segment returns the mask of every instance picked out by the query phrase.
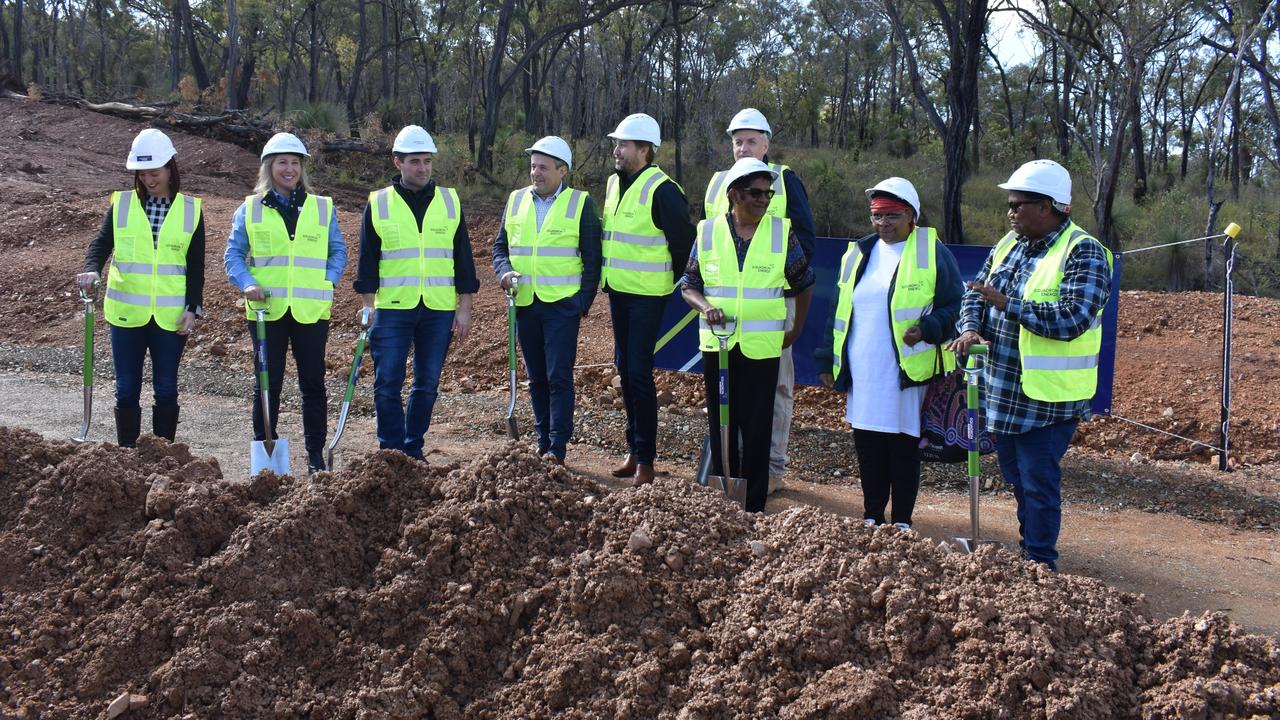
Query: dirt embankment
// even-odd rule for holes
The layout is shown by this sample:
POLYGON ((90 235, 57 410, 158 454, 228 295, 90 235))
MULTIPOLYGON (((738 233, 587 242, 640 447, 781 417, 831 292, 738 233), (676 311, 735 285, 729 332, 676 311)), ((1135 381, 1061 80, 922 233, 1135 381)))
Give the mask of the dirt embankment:
POLYGON ((768 516, 745 516, 708 491, 675 481, 616 493, 511 446, 462 466, 432 467, 381 451, 340 472, 304 480, 263 475, 250 484, 222 482, 217 462, 147 436, 137 451, 45 441, 27 431, 0 428, 0 625, 10 629, 0 656, 0 712, 9 717, 102 717, 113 698, 135 696, 127 717, 634 718, 1270 717, 1280 713, 1280 652, 1272 639, 1245 634, 1220 614, 1154 622, 1136 598, 1087 579, 1050 574, 1005 552, 963 556, 944 553, 923 539, 807 508, 768 516))

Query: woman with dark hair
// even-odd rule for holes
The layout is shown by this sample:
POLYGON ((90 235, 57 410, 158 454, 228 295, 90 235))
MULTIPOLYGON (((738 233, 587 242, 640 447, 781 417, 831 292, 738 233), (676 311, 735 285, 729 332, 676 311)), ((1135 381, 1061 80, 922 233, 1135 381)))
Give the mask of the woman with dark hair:
POLYGON ((145 356, 151 354, 154 400, 152 417, 154 434, 173 442, 179 418, 177 374, 181 353, 197 319, 203 316, 205 233, 200 199, 181 194, 175 147, 167 136, 155 129, 144 129, 133 141, 126 167, 134 172, 134 190, 115 193, 97 236, 87 250, 82 272, 76 276, 77 285, 88 291, 100 282, 102 269, 109 256, 113 256, 103 306, 103 317, 108 321, 116 386, 115 419, 119 446, 134 447, 141 427, 140 397, 145 356))
POLYGON ((733 328, 729 338, 730 457, 726 468, 718 441, 710 443, 713 474, 747 479, 746 511, 763 512, 767 496, 769 457, 775 389, 781 353, 800 336, 807 316, 815 277, 787 219, 765 215, 773 195, 777 173, 757 158, 739 159, 726 175, 730 211, 699 223, 694 250, 680 284, 684 301, 701 314, 700 329, 710 437, 719 438, 720 427, 718 410, 719 341, 711 327, 733 328), (797 293, 794 327, 785 331, 787 311, 783 293, 789 288, 797 293))
POLYGON ((841 262, 837 279, 837 297, 826 339, 814 353, 823 384, 847 393, 846 420, 852 427, 864 503, 864 521, 872 525, 886 524, 885 512, 892 498, 891 522, 901 530, 909 529, 920 483, 920 410, 928 382, 954 362, 940 347, 953 336, 963 290, 957 262, 933 228, 919 226, 920 204, 915 186, 901 177, 891 177, 864 191, 870 205, 870 218, 876 232, 851 243, 841 262))
POLYGON ((310 472, 325 470, 323 451, 327 434, 327 397, 325 385, 325 355, 334 289, 345 268, 347 252, 331 197, 311 194, 305 160, 310 156, 300 139, 289 133, 276 133, 263 148, 255 192, 234 212, 223 265, 228 279, 244 296, 250 338, 254 337, 256 316, 249 305, 267 303, 266 342, 271 428, 264 428, 260 392, 253 393, 254 440, 264 441, 269 431, 275 439, 279 404, 287 353, 291 344, 301 397, 304 438, 310 472))

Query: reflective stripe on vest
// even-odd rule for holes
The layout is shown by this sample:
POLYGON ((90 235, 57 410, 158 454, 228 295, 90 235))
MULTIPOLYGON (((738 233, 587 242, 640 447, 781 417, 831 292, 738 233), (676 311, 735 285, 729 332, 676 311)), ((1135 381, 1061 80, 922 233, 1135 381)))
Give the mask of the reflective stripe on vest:
POLYGON ((180 193, 175 196, 158 233, 153 235, 150 221, 134 191, 114 193, 112 197, 113 258, 108 273, 103 313, 109 323, 122 327, 142 327, 154 318, 158 327, 175 332, 186 305, 186 263, 189 246, 200 216, 201 200, 180 193))
MULTIPOLYGON (((936 229, 918 226, 908 237, 893 277, 889 300, 890 331, 900 369, 912 381, 923 382, 938 373, 955 367, 954 355, 949 351, 942 351, 942 363, 939 367, 937 345, 922 341, 910 346, 901 339, 906 330, 919 323, 920 319, 931 311, 936 293, 937 264, 936 257, 938 242, 936 229)), ((838 378, 842 371, 849 333, 855 323, 853 298, 857 268, 863 259, 858 244, 853 241, 842 259, 840 274, 837 283, 837 298, 833 330, 833 375, 838 378)))
MULTIPOLYGON (((277 320, 288 311, 296 321, 306 324, 329 318, 334 294, 333 286, 326 277, 330 224, 333 218, 331 198, 306 194, 299 209, 297 224, 292 239, 279 211, 264 212, 263 194, 246 197, 247 214, 246 231, 249 238, 249 270, 256 283, 271 295, 266 319, 277 320)), ((255 314, 246 306, 246 317, 252 320, 255 314)))
MULTIPOLYGON (((734 331, 729 340, 729 347, 739 346, 745 356, 754 360, 781 356, 787 306, 784 302, 786 250, 790 229, 789 220, 769 216, 761 221, 752 240, 748 242, 743 265, 739 267, 737 252, 727 218, 719 215, 713 220, 703 220, 698 227, 698 262, 704 285, 704 296, 712 306, 720 308, 735 321, 734 331)), ((699 320, 700 348, 705 351, 718 351, 719 342, 704 319, 699 320)))
MULTIPOLYGON (((725 182, 729 171, 719 171, 713 175, 704 198, 704 210, 706 219, 727 213, 730 207, 725 182)), ((766 215, 784 218, 788 218, 787 211, 787 197, 783 173, 790 170, 789 166, 778 164, 769 164, 770 169, 777 173, 777 177, 774 181, 772 186, 775 194, 766 211, 766 215)))
POLYGON ((455 287, 454 240, 460 224, 460 205, 454 189, 437 186, 432 201, 428 204, 420 227, 412 210, 394 187, 387 187, 370 193, 369 202, 375 210, 372 214, 373 225, 381 240, 381 254, 379 258, 379 287, 375 299, 375 308, 413 309, 421 302, 429 309, 441 311, 454 311, 458 305, 455 287))
POLYGON ((536 209, 532 198, 533 188, 529 186, 511 192, 506 204, 503 221, 507 236, 510 261, 513 269, 522 276, 517 288, 516 306, 528 306, 535 298, 548 303, 575 296, 580 292, 583 267, 579 248, 580 210, 585 204, 586 192, 566 187, 559 193, 544 217, 541 228, 537 224, 536 209))
POLYGON ((638 175, 625 193, 621 193, 618 175, 611 175, 608 179, 603 222, 603 240, 602 283, 608 287, 622 292, 650 296, 668 296, 674 289, 672 260, 665 236, 652 220, 652 197, 661 183, 672 182, 657 166, 649 166, 638 175))
MULTIPOLYGON (((1064 341, 1041 337, 1020 326, 1018 346, 1022 373, 1022 391, 1027 397, 1044 402, 1071 402, 1093 398, 1097 388, 1097 372, 1102 337, 1101 316, 1105 308, 1099 307, 1090 328, 1073 340, 1064 341)), ((1025 302, 1057 303, 1070 252, 1081 242, 1098 241, 1071 221, 1036 264, 1025 284, 1022 297, 1025 302)), ((994 275, 1018 241, 1016 235, 1010 232, 993 248, 990 274, 994 275)), ((1110 270, 1114 264, 1111 252, 1099 243, 1103 250, 1110 270)))

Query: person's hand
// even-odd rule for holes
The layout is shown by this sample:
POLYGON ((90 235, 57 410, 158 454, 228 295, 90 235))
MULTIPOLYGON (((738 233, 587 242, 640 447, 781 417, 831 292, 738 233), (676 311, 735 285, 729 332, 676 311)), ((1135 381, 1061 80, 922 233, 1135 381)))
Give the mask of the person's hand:
POLYGON ((976 281, 970 281, 966 284, 969 289, 977 292, 982 296, 983 300, 994 307, 999 311, 1003 311, 1007 305, 1008 299, 1004 294, 992 286, 976 281))
POLYGON ((918 325, 914 325, 905 330, 902 337, 904 343, 909 346, 913 346, 923 340, 923 334, 918 325))
POLYGON ((819 378, 822 385, 828 388, 834 388, 834 377, 832 373, 820 373, 819 378))
POLYGON ((784 333, 784 335, 782 347, 785 349, 791 347, 798 338, 801 333, 801 329, 793 328, 793 330, 784 333))
POLYGON ((947 348, 959 355, 967 354, 968 350, 971 345, 978 344, 990 345, 990 342, 984 339, 975 331, 968 329, 948 344, 947 348))
POLYGON ((267 299, 266 294, 262 287, 255 284, 248 287, 243 291, 243 295, 247 301, 261 302, 267 299))
POLYGON ((723 309, 712 306, 705 311, 704 314, 705 319, 708 325, 720 325, 722 326, 726 324, 726 317, 723 309))
POLYGON ((500 280, 500 285, 504 291, 510 291, 515 280, 521 277, 521 274, 515 271, 510 271, 504 273, 500 280))
POLYGON ((177 334, 185 336, 190 334, 194 327, 196 320, 195 312, 189 311, 184 311, 180 317, 178 323, 177 334))
POLYGON ((75 275, 76 284, 83 290, 88 291, 92 289, 94 285, 100 282, 101 278, 99 273, 95 272, 86 272, 75 275))
POLYGON ((465 304, 460 304, 455 311, 455 315, 452 330, 454 338, 459 341, 465 341, 469 335, 472 323, 470 303, 465 304))

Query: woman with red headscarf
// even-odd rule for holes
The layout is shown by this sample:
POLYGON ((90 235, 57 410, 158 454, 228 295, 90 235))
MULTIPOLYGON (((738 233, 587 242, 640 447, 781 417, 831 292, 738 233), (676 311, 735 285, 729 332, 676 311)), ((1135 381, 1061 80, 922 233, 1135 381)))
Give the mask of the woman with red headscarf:
POLYGON ((820 344, 816 356, 821 380, 826 386, 847 392, 846 420, 852 425, 864 502, 864 520, 869 524, 884 524, 886 508, 892 498, 891 522, 902 530, 909 529, 919 485, 920 463, 919 445, 921 408, 927 383, 951 362, 940 346, 953 337, 964 289, 956 260, 932 228, 917 225, 921 208, 915 187, 904 178, 891 177, 866 190, 875 233, 852 242, 842 260, 837 279, 838 294, 826 342, 820 344))

